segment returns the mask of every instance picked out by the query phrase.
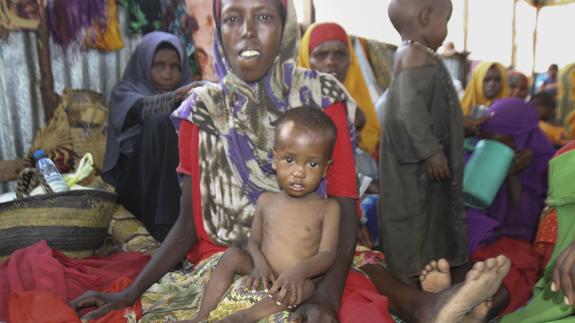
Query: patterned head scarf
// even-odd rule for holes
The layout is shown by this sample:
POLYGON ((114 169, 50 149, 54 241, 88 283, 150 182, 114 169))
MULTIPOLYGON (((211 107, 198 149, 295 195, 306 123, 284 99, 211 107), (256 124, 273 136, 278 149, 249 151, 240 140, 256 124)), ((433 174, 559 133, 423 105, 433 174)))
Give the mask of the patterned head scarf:
MULTIPOLYGON (((286 17, 279 51, 271 67, 261 80, 249 84, 234 74, 225 56, 220 35, 216 31, 214 45, 215 66, 219 81, 194 89, 188 97, 173 114, 173 119, 177 129, 181 120, 187 120, 199 126, 201 130, 216 135, 222 140, 228 162, 218 166, 219 171, 229 169, 240 183, 243 191, 253 205, 262 192, 279 190, 271 164, 274 133, 274 122, 283 113, 289 109, 304 106, 323 109, 337 102, 346 102, 350 131, 353 131, 353 118, 356 106, 354 102, 336 79, 330 75, 297 67, 297 58, 299 31, 294 7, 291 1, 286 2, 286 17)), ((214 8, 219 8, 219 1, 215 1, 214 8)), ((214 17, 219 17, 220 11, 214 13, 214 17)), ((217 24, 215 30, 220 30, 217 24)))
POLYGON ((361 139, 359 146, 372 154, 377 148, 380 138, 381 131, 378 118, 369 91, 368 87, 361 71, 360 65, 351 42, 345 30, 339 25, 335 23, 315 23, 308 27, 302 39, 302 43, 299 52, 299 63, 301 67, 310 68, 309 59, 310 52, 318 45, 324 41, 333 40, 339 40, 343 42, 347 45, 350 58, 350 63, 344 81, 344 85, 366 117, 366 124, 361 133, 361 139))
POLYGON ((495 62, 481 62, 473 73, 472 78, 466 88, 461 103, 464 115, 466 116, 470 114, 474 106, 479 105, 490 106, 495 100, 507 97, 509 95, 508 74, 507 69, 499 63, 495 62), (498 94, 491 100, 485 98, 483 91, 483 81, 488 71, 493 66, 495 66, 501 75, 501 88, 498 94))
POLYGON ((575 62, 564 67, 559 71, 558 82, 558 90, 556 114, 557 120, 565 126, 570 138, 575 139, 575 62))

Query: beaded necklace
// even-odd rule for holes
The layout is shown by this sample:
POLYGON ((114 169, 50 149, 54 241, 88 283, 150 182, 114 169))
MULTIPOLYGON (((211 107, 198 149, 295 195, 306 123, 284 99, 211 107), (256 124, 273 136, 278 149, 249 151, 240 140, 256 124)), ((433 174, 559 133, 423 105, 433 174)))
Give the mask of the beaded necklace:
POLYGON ((430 55, 435 59, 439 61, 441 59, 440 58, 436 51, 435 51, 429 47, 420 43, 421 42, 410 40, 405 40, 403 41, 402 42, 402 46, 407 46, 412 45, 420 48, 421 49, 422 49, 430 55))

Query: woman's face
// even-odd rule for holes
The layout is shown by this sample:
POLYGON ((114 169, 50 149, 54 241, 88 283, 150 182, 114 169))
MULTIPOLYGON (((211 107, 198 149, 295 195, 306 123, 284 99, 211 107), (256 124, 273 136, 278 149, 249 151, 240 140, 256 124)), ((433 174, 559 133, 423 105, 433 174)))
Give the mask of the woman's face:
POLYGON ((164 48, 156 51, 152 64, 151 77, 152 86, 161 93, 163 93, 175 90, 177 85, 180 81, 182 75, 179 55, 176 50, 164 48))
POLYGON ((502 77, 498 70, 496 66, 491 66, 488 70, 483 80, 483 91, 485 98, 489 100, 494 99, 501 90, 502 82, 502 77))
POLYGON ((280 47, 283 24, 280 9, 281 4, 276 0, 224 0, 222 4, 220 24, 221 39, 224 51, 232 70, 238 77, 247 82, 254 82, 262 79, 272 65, 280 47))
POLYGON ((318 71, 331 74, 341 82, 344 82, 350 62, 350 57, 347 44, 345 44, 338 40, 328 40, 319 44, 310 52, 309 63, 311 68, 318 71))

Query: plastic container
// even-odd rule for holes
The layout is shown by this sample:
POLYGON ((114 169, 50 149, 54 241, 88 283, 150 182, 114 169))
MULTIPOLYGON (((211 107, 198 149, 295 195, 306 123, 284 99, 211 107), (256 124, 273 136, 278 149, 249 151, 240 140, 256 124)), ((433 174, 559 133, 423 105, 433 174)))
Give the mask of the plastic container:
POLYGON ((70 189, 65 180, 59 171, 54 163, 51 159, 47 157, 44 151, 40 149, 34 152, 33 156, 36 161, 36 168, 38 171, 44 178, 54 193, 59 192, 69 191, 70 189))
POLYGON ((493 201, 507 175, 510 166, 514 157, 514 151, 506 145, 494 140, 480 140, 475 147, 474 151, 465 168, 464 173, 464 177, 463 188, 465 205, 470 207, 482 209, 489 207, 493 201))

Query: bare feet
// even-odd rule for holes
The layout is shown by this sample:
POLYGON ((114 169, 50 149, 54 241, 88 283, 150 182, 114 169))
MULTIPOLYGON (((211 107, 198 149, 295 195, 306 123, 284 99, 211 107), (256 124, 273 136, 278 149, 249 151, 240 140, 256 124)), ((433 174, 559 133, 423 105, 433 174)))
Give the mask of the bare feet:
POLYGON ((421 284, 421 290, 428 292, 437 293, 443 291, 451 286, 451 277, 450 268, 449 264, 447 260, 442 258, 436 261, 434 260, 429 263, 422 271, 419 277, 421 284))
POLYGON ((464 318, 473 308, 492 297, 498 289, 503 279, 506 275, 510 267, 510 263, 507 257, 501 255, 495 258, 490 258, 481 262, 477 262, 467 274, 464 282, 451 287, 437 294, 429 294, 426 300, 421 305, 421 311, 418 315, 418 321, 423 322, 450 323, 461 322, 464 318))

